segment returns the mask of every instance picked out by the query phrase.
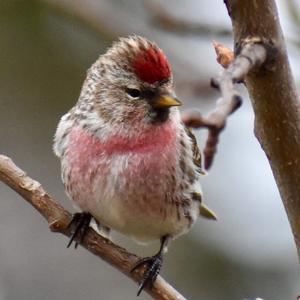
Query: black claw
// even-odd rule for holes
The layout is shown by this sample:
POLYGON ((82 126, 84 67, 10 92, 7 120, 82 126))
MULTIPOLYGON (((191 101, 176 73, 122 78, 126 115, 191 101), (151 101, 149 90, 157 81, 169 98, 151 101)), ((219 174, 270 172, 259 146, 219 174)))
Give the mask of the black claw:
POLYGON ((68 249, 76 238, 78 240, 80 241, 75 241, 75 249, 77 248, 79 243, 82 243, 85 235, 89 226, 92 216, 88 213, 75 213, 69 225, 69 227, 74 226, 74 230, 71 235, 71 237, 67 246, 68 249))
POLYGON ((163 254, 159 253, 151 257, 144 258, 138 261, 131 271, 132 272, 144 265, 146 264, 150 267, 146 270, 143 276, 143 278, 140 284, 138 290, 137 295, 138 297, 146 285, 150 284, 150 286, 152 286, 156 279, 160 271, 162 264, 163 258, 162 260, 162 255, 163 254))

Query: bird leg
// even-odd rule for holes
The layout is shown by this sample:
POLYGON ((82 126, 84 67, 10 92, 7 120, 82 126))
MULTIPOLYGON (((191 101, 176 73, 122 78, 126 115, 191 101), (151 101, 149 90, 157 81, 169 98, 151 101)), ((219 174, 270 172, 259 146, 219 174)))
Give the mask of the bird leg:
POLYGON ((168 236, 165 236, 161 238, 161 245, 159 250, 158 253, 151 257, 147 257, 139 260, 136 264, 132 269, 131 272, 132 272, 141 267, 144 265, 148 265, 148 267, 144 273, 142 281, 141 281, 138 289, 137 296, 139 296, 142 291, 147 284, 151 284, 149 285, 152 286, 156 279, 159 273, 162 266, 163 260, 163 255, 167 250, 167 246, 170 239, 168 236))
POLYGON ((89 227, 92 216, 90 213, 84 212, 80 212, 82 213, 75 213, 69 225, 69 228, 72 227, 72 231, 70 240, 67 246, 68 249, 76 238, 80 242, 76 241, 75 242, 75 249, 77 248, 78 244, 83 242, 84 237, 89 227))

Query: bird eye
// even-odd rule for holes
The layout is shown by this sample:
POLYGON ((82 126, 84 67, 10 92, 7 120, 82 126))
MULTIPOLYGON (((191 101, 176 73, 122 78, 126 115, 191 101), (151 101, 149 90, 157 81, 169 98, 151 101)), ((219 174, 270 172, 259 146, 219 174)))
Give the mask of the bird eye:
POLYGON ((127 94, 133 98, 139 98, 141 94, 140 90, 132 88, 127 88, 126 93, 127 91, 127 94))

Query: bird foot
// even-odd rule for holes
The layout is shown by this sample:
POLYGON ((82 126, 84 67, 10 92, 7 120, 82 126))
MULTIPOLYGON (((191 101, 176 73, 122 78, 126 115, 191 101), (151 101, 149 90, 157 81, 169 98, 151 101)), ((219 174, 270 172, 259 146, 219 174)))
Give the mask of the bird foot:
POLYGON ((75 241, 75 249, 77 248, 79 243, 82 243, 85 235, 89 227, 92 216, 90 213, 83 212, 81 213, 75 213, 69 225, 69 229, 70 227, 74 228, 72 231, 70 240, 67 246, 67 248, 69 248, 74 240, 78 240, 79 241, 75 241))
POLYGON ((151 257, 147 257, 142 259, 138 261, 131 271, 132 272, 141 267, 144 265, 148 265, 148 267, 144 273, 142 281, 141 281, 138 289, 137 296, 139 296, 142 291, 147 284, 151 284, 149 285, 152 286, 156 279, 159 273, 162 266, 162 264, 163 258, 161 253, 159 253, 151 257))

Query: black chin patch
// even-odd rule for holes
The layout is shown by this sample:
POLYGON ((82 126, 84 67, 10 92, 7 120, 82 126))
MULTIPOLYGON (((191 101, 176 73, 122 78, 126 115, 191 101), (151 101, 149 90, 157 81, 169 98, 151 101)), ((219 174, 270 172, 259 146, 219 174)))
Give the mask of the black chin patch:
POLYGON ((159 109, 152 109, 150 113, 150 118, 153 124, 154 123, 161 123, 166 122, 169 116, 170 110, 169 108, 161 108, 159 109))

